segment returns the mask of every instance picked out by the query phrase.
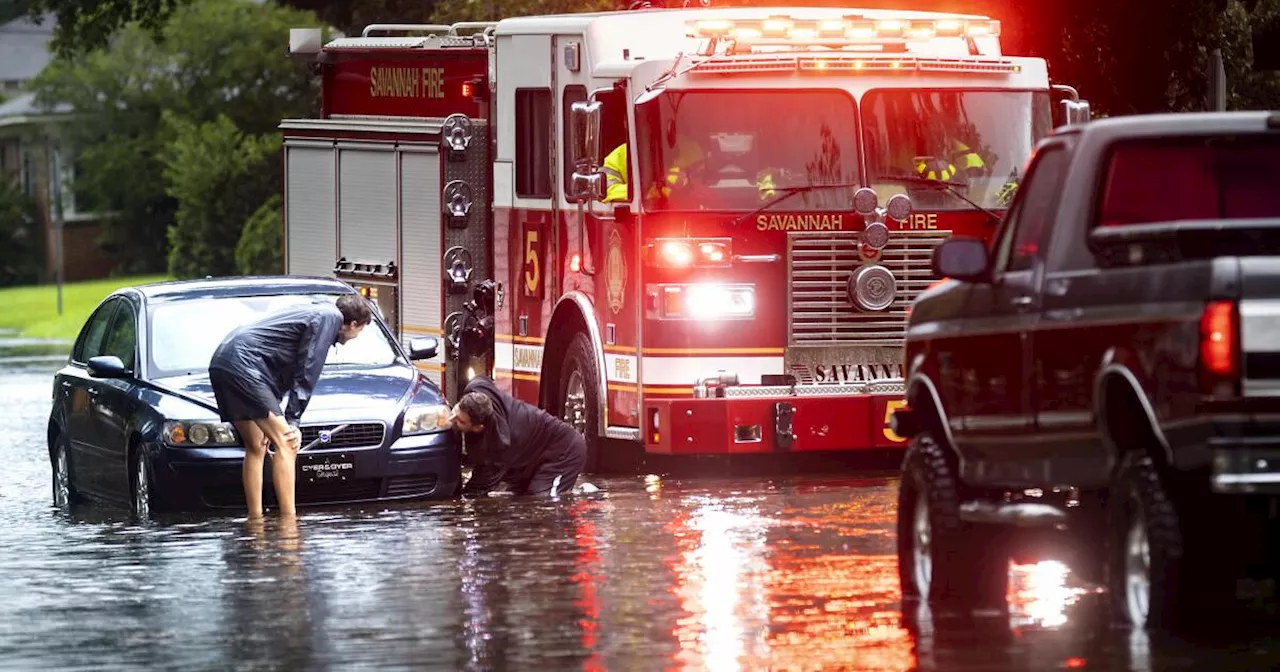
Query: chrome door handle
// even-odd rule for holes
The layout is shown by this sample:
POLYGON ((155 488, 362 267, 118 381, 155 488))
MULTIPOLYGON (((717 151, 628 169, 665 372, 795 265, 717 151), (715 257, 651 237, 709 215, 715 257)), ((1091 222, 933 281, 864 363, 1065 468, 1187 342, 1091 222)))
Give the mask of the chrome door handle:
POLYGON ((1020 296, 1012 298, 1011 302, 1014 306, 1021 307, 1026 307, 1031 305, 1033 301, 1031 296, 1020 296))

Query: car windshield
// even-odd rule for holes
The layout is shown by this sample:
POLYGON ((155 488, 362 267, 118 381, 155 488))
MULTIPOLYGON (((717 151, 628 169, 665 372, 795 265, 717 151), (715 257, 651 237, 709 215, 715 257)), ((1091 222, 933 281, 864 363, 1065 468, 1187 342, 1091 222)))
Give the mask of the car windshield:
POLYGON ((1053 129, 1048 92, 1020 91, 917 90, 883 89, 869 91, 862 99, 863 138, 870 181, 881 202, 898 193, 910 195, 914 207, 921 210, 972 209, 971 205, 948 190, 923 184, 910 184, 911 179, 945 180, 957 192, 982 207, 992 209, 1007 209, 1036 143, 1053 129))
POLYGON ((1119 142, 1112 151, 1099 210, 1099 225, 1118 226, 1183 220, 1280 218, 1280 140, 1273 136, 1251 135, 1219 136, 1132 141, 1119 142))
POLYGON ((855 103, 847 93, 839 91, 668 91, 637 107, 638 162, 640 178, 635 184, 647 210, 711 210, 748 211, 760 207, 786 188, 825 185, 834 186, 795 195, 785 201, 787 210, 847 210, 852 208, 852 199, 859 177, 855 103))
MULTIPOLYGON (((244 297, 218 297, 159 304, 150 310, 149 358, 153 378, 158 378, 206 372, 213 353, 225 337, 237 327, 258 320, 270 313, 305 304, 334 303, 340 294, 291 294, 244 297)), ((325 368, 335 366, 379 367, 395 363, 399 355, 376 319, 355 339, 330 348, 325 368)))

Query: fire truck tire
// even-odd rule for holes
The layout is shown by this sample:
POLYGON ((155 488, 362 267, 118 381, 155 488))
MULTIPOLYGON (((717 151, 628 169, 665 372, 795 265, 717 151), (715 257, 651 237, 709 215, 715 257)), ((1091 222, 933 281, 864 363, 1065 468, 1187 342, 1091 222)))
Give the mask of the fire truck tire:
POLYGON ((599 467, 601 438, 598 434, 600 401, 598 392, 599 377, 591 344, 586 335, 579 332, 571 342, 566 352, 561 372, 557 401, 559 416, 583 435, 587 448, 587 456, 584 473, 593 473, 599 467))

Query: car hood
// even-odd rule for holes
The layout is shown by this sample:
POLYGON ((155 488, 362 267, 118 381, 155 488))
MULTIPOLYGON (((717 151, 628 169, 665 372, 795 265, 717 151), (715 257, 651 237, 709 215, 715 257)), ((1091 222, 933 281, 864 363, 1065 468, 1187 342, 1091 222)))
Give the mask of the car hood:
MULTIPOLYGON (((326 370, 321 376, 302 419, 302 423, 373 419, 390 422, 394 419, 413 393, 419 378, 416 369, 404 366, 391 366, 375 369, 326 370)), ((156 386, 173 396, 201 407, 214 417, 217 413, 216 402, 207 373, 161 379, 154 382, 156 386)), ((439 398, 433 390, 419 389, 416 396, 430 398, 415 401, 422 403, 439 403, 439 398)))

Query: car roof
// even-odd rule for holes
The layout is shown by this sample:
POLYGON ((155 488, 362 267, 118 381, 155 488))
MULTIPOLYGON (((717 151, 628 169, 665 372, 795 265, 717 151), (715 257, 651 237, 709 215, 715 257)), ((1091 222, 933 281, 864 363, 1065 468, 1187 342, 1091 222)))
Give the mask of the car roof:
POLYGON ((1105 141, 1132 138, 1190 135, 1276 132, 1280 129, 1280 111, 1237 111, 1233 112, 1201 112, 1145 114, 1103 118, 1081 124, 1061 127, 1054 132, 1055 136, 1074 135, 1097 137, 1105 141))
POLYGON ((140 285, 119 290, 123 292, 131 290, 138 292, 149 302, 179 301, 188 299, 241 296, 262 296, 282 294, 331 293, 347 294, 356 293, 349 285, 333 278, 310 276, 239 276, 172 281, 140 285))

